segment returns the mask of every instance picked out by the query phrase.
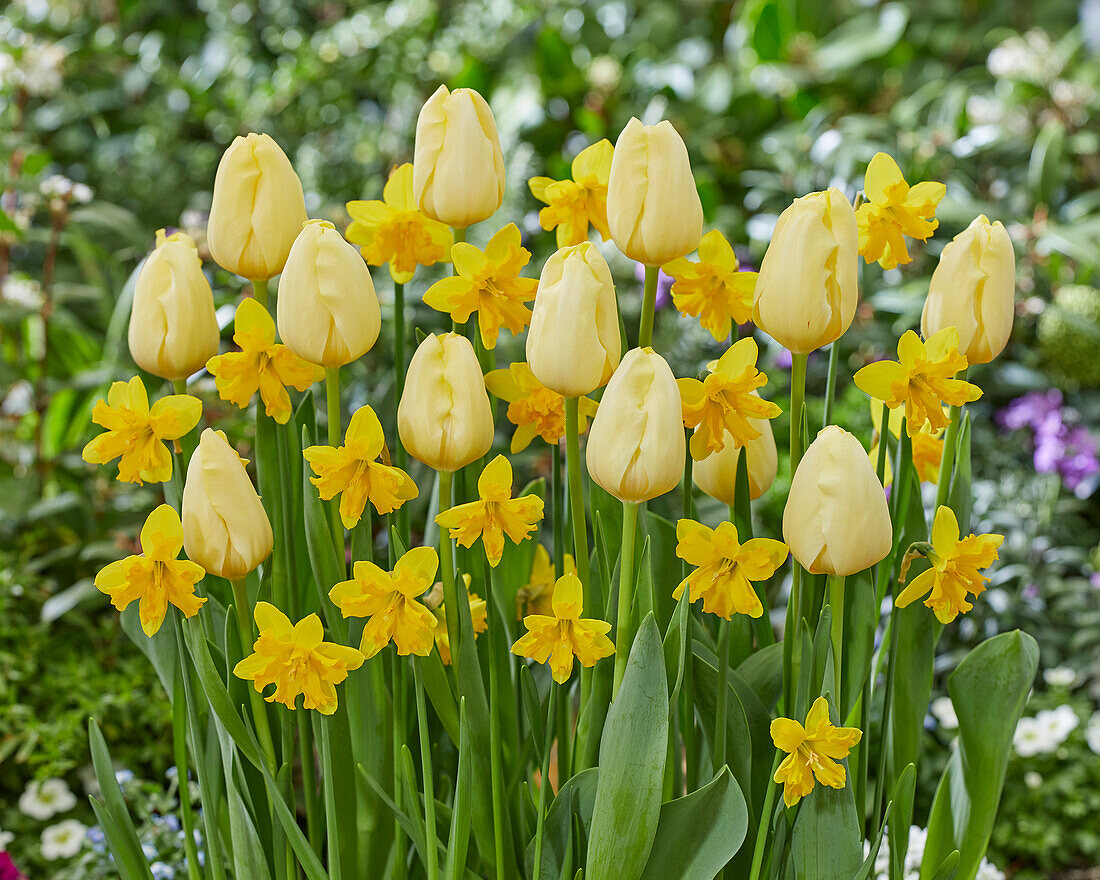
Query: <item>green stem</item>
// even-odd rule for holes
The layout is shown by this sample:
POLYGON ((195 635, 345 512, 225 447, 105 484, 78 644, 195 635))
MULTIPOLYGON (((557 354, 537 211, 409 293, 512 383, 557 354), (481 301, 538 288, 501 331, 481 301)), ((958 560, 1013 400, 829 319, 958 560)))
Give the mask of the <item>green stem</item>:
POLYGON ((554 731, 555 705, 559 685, 552 681, 550 687, 541 771, 539 801, 535 842, 534 869, 533 878, 541 878, 544 827, 547 799, 550 787, 548 775, 549 771, 550 755, 554 731))
MULTIPOLYGON (((936 496, 936 510, 947 502, 949 495, 955 455, 955 447, 961 419, 961 407, 952 405, 950 409, 950 420, 944 436, 942 456, 938 476, 936 496)), ((965 373, 960 378, 965 378, 965 373)))
POLYGON ((730 624, 729 620, 720 618, 718 623, 719 629, 718 654, 718 684, 716 704, 714 741, 713 745, 714 771, 718 773, 726 761, 726 733, 727 719, 730 624))
MULTIPOLYGON (((405 699, 406 693, 405 666, 403 661, 396 652, 396 646, 391 656, 391 690, 393 731, 392 735, 393 773, 393 797, 398 809, 402 807, 402 786, 399 779, 401 757, 406 738, 406 710, 405 699)), ((401 823, 394 821, 394 854, 393 877, 397 880, 403 880, 407 875, 406 848, 404 832, 401 823)))
POLYGON ((321 836, 321 821, 318 802, 315 758, 312 732, 307 712, 295 712, 298 731, 299 747, 299 754, 302 770, 302 784, 304 791, 307 833, 310 844, 319 858, 323 852, 323 842, 321 836))
MULTIPOLYGON (((325 369, 326 400, 328 423, 328 442, 331 447, 338 447, 342 445, 342 434, 340 388, 340 372, 339 367, 325 369)), ((334 499, 329 505, 329 509, 334 541, 341 566, 346 566, 345 533, 339 510, 339 503, 334 499)))
POLYGON ((174 754, 177 771, 177 786, 184 837, 184 844, 190 880, 202 880, 194 834, 195 826, 190 794, 189 771, 187 740, 187 727, 194 711, 190 694, 189 671, 178 612, 172 611, 170 615, 172 622, 173 634, 177 644, 179 665, 178 673, 186 685, 182 688, 185 704, 183 716, 173 715, 184 719, 183 729, 173 729, 174 754))
MULTIPOLYGON (((502 700, 499 684, 498 657, 491 643, 489 662, 489 704, 490 772, 496 878, 504 880, 505 872, 503 835, 504 831, 503 809, 504 805, 500 708, 502 700)), ((498 593, 500 586, 497 574, 486 557, 485 561, 489 568, 489 576, 486 582, 488 589, 486 597, 490 641, 495 642, 500 630, 501 622, 496 612, 498 593)))
POLYGON ((771 823, 771 816, 775 798, 775 794, 779 784, 772 781, 779 764, 782 753, 776 750, 768 780, 766 794, 753 852, 753 857, 749 876, 749 880, 759 880, 768 833, 771 823))
MULTIPOLYGON (((462 243, 466 241, 467 228, 463 227, 452 227, 453 238, 455 244, 462 243)), ((452 321, 452 332, 459 334, 465 334, 465 325, 453 320, 452 321)), ((452 276, 458 276, 458 269, 454 266, 452 257, 452 276)))
MULTIPOLYGON (((439 542, 441 573, 444 595, 444 607, 453 667, 457 667, 460 656, 460 634, 458 597, 456 589, 452 543, 447 529, 439 528, 439 542)), ((438 510, 441 514, 451 508, 453 472, 438 471, 438 510)))
POLYGON ((588 546, 586 513, 579 442, 579 398, 565 398, 564 403, 567 445, 566 452, 566 462, 575 563, 584 592, 585 604, 585 613, 591 613, 589 602, 590 556, 588 546))
POLYGON ((317 716, 317 725, 320 735, 320 739, 324 786, 324 807, 325 805, 328 866, 330 880, 341 880, 340 841, 338 831, 338 819, 334 788, 334 781, 337 773, 343 771, 333 765, 329 728, 330 719, 323 716, 317 716))
POLYGON ((425 806, 427 874, 428 880, 436 880, 438 873, 437 829, 435 811, 434 784, 426 708, 420 663, 420 658, 415 658, 413 664, 415 698, 418 722, 425 806))
POLYGON ((267 310, 269 295, 268 297, 269 279, 251 279, 251 283, 253 288, 253 298, 262 306, 267 310))
MULTIPOLYGON (((786 628, 784 634, 784 678, 783 705, 788 713, 794 707, 794 653, 803 614, 802 580, 803 574, 800 564, 792 556, 792 582, 786 628)), ((792 352, 791 392, 789 444, 791 478, 793 482, 801 456, 801 428, 805 394, 807 355, 792 352)))
POLYGON ((565 543, 564 530, 566 506, 565 501, 565 487, 563 479, 561 450, 559 443, 547 444, 551 455, 552 466, 551 471, 551 502, 553 521, 553 560, 556 574, 560 577, 564 572, 564 565, 565 543))
POLYGON ((634 544, 639 504, 623 501, 623 525, 620 558, 620 576, 616 630, 615 663, 612 699, 616 696, 624 676, 632 640, 631 612, 634 589, 634 544))
POLYGON ((655 314, 656 296, 660 267, 656 266, 645 266, 643 298, 639 329, 638 348, 651 348, 655 314))
POLYGON ((831 631, 835 680, 835 700, 841 719, 845 718, 845 705, 842 699, 843 665, 842 654, 843 650, 844 610, 845 575, 829 575, 827 579, 829 588, 829 600, 831 608, 831 631))
MULTIPOLYGON (((248 689, 257 736, 272 774, 276 773, 278 768, 275 757, 274 747, 265 704, 261 694, 251 685, 248 689)), ((232 588, 242 646, 242 650, 247 653, 254 643, 246 583, 244 578, 230 579, 232 588)))
POLYGON ((824 406, 823 428, 832 423, 833 408, 839 355, 840 339, 831 343, 824 406))
POLYGON ((791 381, 790 426, 790 447, 791 474, 792 480, 802 456, 801 443, 801 420, 805 397, 806 375, 808 354, 792 353, 791 381))

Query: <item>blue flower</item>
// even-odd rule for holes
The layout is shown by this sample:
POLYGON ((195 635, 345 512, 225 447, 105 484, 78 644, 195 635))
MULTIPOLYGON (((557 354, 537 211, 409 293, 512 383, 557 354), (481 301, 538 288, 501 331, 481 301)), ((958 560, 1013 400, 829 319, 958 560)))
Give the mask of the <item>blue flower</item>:
POLYGON ((155 862, 150 865, 150 871, 154 880, 171 880, 175 875, 175 869, 166 863, 160 862, 155 862))
POLYGON ((134 779, 134 774, 130 769, 123 768, 115 772, 115 777, 117 782, 120 786, 126 784, 134 779))

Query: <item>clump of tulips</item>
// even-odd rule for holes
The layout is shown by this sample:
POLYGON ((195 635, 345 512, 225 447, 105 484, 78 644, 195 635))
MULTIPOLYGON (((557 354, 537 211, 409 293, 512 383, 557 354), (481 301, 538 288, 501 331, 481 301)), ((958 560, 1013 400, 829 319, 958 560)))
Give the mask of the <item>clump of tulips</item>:
MULTIPOLYGON (((102 431, 83 451, 88 463, 117 464, 119 481, 162 484, 164 498, 140 531, 141 552, 106 566, 96 578, 173 698, 174 760, 200 787, 202 814, 182 808, 190 878, 513 878, 865 879, 885 839, 901 880, 938 636, 980 600, 1002 538, 970 532, 970 419, 965 406, 982 395, 967 369, 997 357, 1011 333, 1014 292, 1013 248, 1002 225, 980 217, 942 250, 919 328, 900 337, 896 359, 869 363, 853 375, 875 415, 876 435, 860 437, 831 422, 842 340, 857 311, 860 258, 890 268, 910 261, 907 242, 932 236, 942 183, 908 184, 889 155, 875 155, 855 205, 837 188, 800 197, 780 217, 758 274, 741 271, 727 238, 705 225, 685 146, 672 124, 629 122, 614 145, 600 140, 575 157, 570 179, 529 181, 559 248, 537 266, 513 224, 467 236, 502 206, 506 168, 490 107, 474 90, 439 87, 418 118, 413 163, 396 167, 376 201, 349 201, 347 230, 307 216, 301 184, 282 149, 266 134, 236 138, 217 168, 208 235, 213 260, 250 283, 236 310, 232 346, 222 353, 211 290, 191 239, 161 232, 137 279, 128 340, 135 363, 166 386, 117 381, 92 414, 102 431), (768 492, 780 466, 772 423, 783 411, 770 397, 749 321, 792 353, 788 448, 792 476, 779 536, 758 534, 751 502, 768 492), (674 307, 698 319, 725 351, 701 376, 678 377, 652 342, 659 268, 671 274, 674 307), (367 402, 348 413, 340 371, 372 350, 381 332, 393 340, 392 383, 359 390, 367 402), (645 267, 639 325, 624 327, 612 273, 590 230, 645 267), (205 368, 222 400, 254 413, 254 435, 231 437, 209 424, 187 381, 205 368), (451 319, 448 333, 410 333, 404 286, 437 262, 452 269, 422 291, 424 303, 451 319), (536 443, 551 460, 551 479, 517 484, 518 453, 536 443), (806 357, 829 345, 828 385, 807 389, 806 357), (384 322, 370 268, 389 266, 393 310, 384 322), (524 362, 495 363, 503 333, 526 337, 524 362), (696 488, 719 502, 720 519, 696 518, 696 488), (647 508, 669 492, 683 515, 674 523, 647 508), (812 424, 806 396, 823 396, 824 423, 812 424)), ((1037 665, 1035 641, 1014 631, 988 639, 957 664, 948 681, 961 732, 932 802, 920 878, 975 878, 994 822, 1013 732, 1037 665)), ((95 806, 122 877, 151 876, 94 722, 91 746, 103 793, 95 806)))

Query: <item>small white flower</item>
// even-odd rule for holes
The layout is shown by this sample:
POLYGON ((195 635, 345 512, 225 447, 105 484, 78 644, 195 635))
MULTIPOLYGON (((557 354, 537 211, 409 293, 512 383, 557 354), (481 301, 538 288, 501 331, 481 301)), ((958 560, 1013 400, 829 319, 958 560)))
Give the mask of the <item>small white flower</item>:
POLYGON ((1090 718, 1085 729, 1085 735, 1086 741, 1090 749, 1095 753, 1100 755, 1100 711, 1096 711, 1090 718))
POLYGON ((41 308, 44 302, 44 296, 41 284, 37 280, 24 276, 13 276, 5 279, 2 283, 2 291, 4 299, 13 304, 32 310, 37 310, 41 308))
POLYGON ((936 719, 941 728, 948 730, 954 730, 958 728, 959 722, 951 699, 947 696, 941 696, 932 701, 930 708, 931 713, 936 719))
POLYGON ((14 839, 14 834, 10 832, 6 832, 0 829, 0 852, 5 852, 14 839))
POLYGON ((1070 667, 1060 666, 1043 671, 1043 678, 1047 685, 1051 687, 1058 687, 1067 688, 1072 686, 1076 678, 1076 671, 1070 667))
POLYGON ((48 198, 64 198, 72 195, 73 182, 65 176, 58 174, 54 174, 45 178, 41 183, 39 187, 41 193, 48 198))
POLYGON ((75 797, 64 780, 57 778, 40 781, 32 781, 21 796, 18 803, 20 810, 32 818, 42 820, 67 811, 73 808, 77 802, 75 797))
POLYGON ((1019 720, 1013 738, 1013 745, 1016 753, 1022 757, 1027 757, 1052 752, 1057 746, 1046 727, 1040 725, 1034 717, 1024 717, 1019 720))
POLYGON ((1037 789, 1043 784, 1043 777, 1038 773, 1034 771, 1029 771, 1025 774, 1024 779, 1025 785, 1031 790, 1037 789))
POLYGON ((43 858, 47 860, 67 859, 77 854, 80 850, 86 838, 86 826, 78 820, 69 819, 48 827, 42 832, 41 843, 41 853, 43 858))
POLYGON ((72 199, 75 204, 86 204, 92 201, 95 192, 87 185, 83 183, 74 183, 72 187, 72 199))
POLYGON ((974 880, 1004 880, 1004 873, 990 862, 983 858, 979 866, 974 880))
POLYGON ((1073 708, 1066 703, 1053 710, 1044 710, 1037 713, 1036 721, 1046 729, 1056 746, 1064 742, 1071 732, 1079 726, 1080 720, 1073 708))
POLYGON ((62 85, 61 67, 66 53, 58 44, 31 44, 25 48, 21 63, 23 74, 23 84, 29 94, 44 97, 56 93, 62 85))

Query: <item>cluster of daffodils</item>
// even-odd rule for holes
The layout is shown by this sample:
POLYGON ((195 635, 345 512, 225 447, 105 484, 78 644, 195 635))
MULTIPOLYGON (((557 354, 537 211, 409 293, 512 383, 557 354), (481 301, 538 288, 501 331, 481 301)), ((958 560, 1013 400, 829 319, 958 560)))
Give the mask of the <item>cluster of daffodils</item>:
MULTIPOLYGON (((810 633, 828 583, 833 674, 806 698, 793 638, 783 640, 782 696, 770 729, 784 805, 794 807, 820 785, 839 790, 848 783, 845 760, 863 739, 846 670, 845 580, 869 571, 881 595, 898 567, 897 609, 921 599, 943 625, 970 610, 998 553, 1000 536, 970 534, 949 494, 963 407, 982 396, 966 370, 993 359, 1007 343, 1014 309, 1013 254, 1004 226, 980 217, 943 249, 917 331, 904 332, 895 359, 869 363, 853 376, 877 419, 870 448, 836 424, 811 435, 805 409, 806 357, 841 338, 856 317, 858 257, 890 269, 911 260, 906 240, 932 236, 942 183, 908 184, 889 155, 875 155, 856 205, 837 188, 800 197, 780 216, 759 273, 741 271, 729 240, 705 224, 684 141, 668 121, 649 127, 633 118, 614 144, 600 140, 575 157, 569 179, 532 178, 541 226, 556 235, 558 248, 536 273, 517 227, 509 222, 479 246, 466 240, 469 226, 489 220, 502 203, 506 171, 492 111, 476 91, 441 87, 420 111, 412 163, 395 167, 377 201, 350 201, 346 231, 307 216, 301 184, 283 150, 266 134, 237 137, 217 167, 207 239, 214 261, 252 284, 236 308, 232 349, 222 352, 211 289, 190 236, 161 231, 137 281, 128 339, 135 363, 172 387, 152 403, 141 377, 114 383, 91 417, 103 430, 83 451, 89 463, 118 462, 119 481, 165 484, 165 498, 140 531, 141 553, 106 566, 95 582, 120 610, 137 601, 141 628, 153 638, 174 605, 191 638, 218 628, 202 618, 232 603, 240 628, 240 656, 226 637, 228 668, 271 702, 337 717, 342 683, 366 674, 377 694, 387 687, 380 662, 392 672, 391 706, 403 707, 401 665, 412 663, 417 687, 484 704, 483 666, 488 672, 494 810, 505 775, 499 743, 501 677, 515 681, 505 648, 548 668, 556 688, 582 667, 579 718, 600 718, 619 691, 653 586, 714 629, 721 688, 730 668, 731 621, 743 655, 776 641, 770 623, 783 567, 793 557, 786 626, 810 633), (738 329, 750 321, 792 353, 790 432, 791 485, 779 539, 754 535, 749 502, 769 490, 780 465, 772 424, 782 409, 768 397, 756 339, 738 329), (370 267, 387 266, 394 289, 394 408, 371 396, 343 422, 340 370, 372 350, 384 327, 370 267), (659 268, 672 277, 671 301, 727 348, 700 376, 678 377, 652 343, 659 268), (645 503, 680 487, 685 500, 673 551, 684 565, 678 585, 644 577, 635 540, 645 503), (187 378, 207 370, 223 400, 245 410, 256 403, 256 450, 262 500, 235 443, 203 421, 204 401, 187 392, 187 378), (553 493, 514 494, 513 464, 493 451, 498 407, 512 427, 511 454, 539 442, 555 460, 553 493), (424 334, 406 364, 405 285, 438 262, 452 271, 423 291, 423 303, 450 320, 451 332, 424 334), (644 267, 643 308, 636 333, 622 326, 614 278, 592 232, 644 267), (585 476, 621 503, 617 604, 599 588, 611 585, 613 560, 589 551, 589 530, 606 549, 606 523, 589 514, 585 476), (913 481, 937 484, 931 540, 901 547, 899 530, 913 481), (729 520, 710 525, 692 518, 695 487, 730 508, 729 520), (525 337, 524 360, 496 366, 503 333, 525 337), (317 438, 311 388, 325 383, 328 443, 317 438), (421 498, 431 512, 420 533, 410 526, 408 505, 421 498), (504 563, 510 548, 531 566, 523 584, 504 563), (374 524, 383 519, 389 560, 375 560, 374 524), (305 523, 288 482, 293 474, 304 475, 305 523), (299 589, 303 559, 306 553, 316 591, 299 589), (559 481, 563 440, 568 486, 559 481), (268 282, 279 276, 274 308, 268 282)), ((265 705, 253 699, 254 728, 271 770, 278 768, 265 705)), ((418 702, 427 823, 435 822, 424 709, 418 702)), ((710 749, 717 768, 724 762, 724 726, 710 749)), ((455 736, 457 706, 442 714, 455 736)), ((433 877, 437 855, 422 854, 433 877)))

